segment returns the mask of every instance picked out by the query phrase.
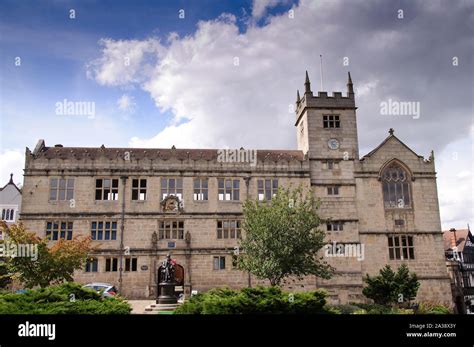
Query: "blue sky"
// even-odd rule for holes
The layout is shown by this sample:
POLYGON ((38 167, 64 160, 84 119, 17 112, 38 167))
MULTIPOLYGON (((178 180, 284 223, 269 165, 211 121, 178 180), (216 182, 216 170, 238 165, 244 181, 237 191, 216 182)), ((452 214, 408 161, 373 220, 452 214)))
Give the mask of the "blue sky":
POLYGON ((342 0, 152 1, 3 1, 0 6, 0 185, 7 180, 13 171, 17 182, 21 183, 25 147, 33 148, 39 139, 45 139, 47 145, 129 147, 167 147, 296 148, 293 106, 297 89, 302 90, 305 70, 309 71, 314 93, 320 90, 319 54, 323 54, 324 91, 345 91, 347 71, 351 71, 356 93, 360 154, 364 155, 383 141, 389 128, 418 154, 428 156, 431 150, 435 152, 442 220, 445 227, 464 227, 473 218, 473 76, 472 23, 474 19, 473 1, 423 0, 408 1, 342 0), (389 100, 420 102, 422 117, 387 116, 380 113, 380 103, 389 100), (94 118, 83 115, 58 115, 55 104, 64 100, 95 103, 94 118), (75 19, 69 19, 71 8, 75 11, 75 19), (15 66, 16 57, 21 58, 21 66, 15 66), (179 18, 181 8, 186 17, 179 18))
MULTIPOLYGON (((2 1, 0 7, 1 57, 2 129, 10 129, 2 132, 2 146, 13 148, 28 146, 32 147, 47 129, 50 142, 67 142, 75 126, 87 127, 89 121, 86 117, 74 119, 60 119, 55 113, 55 103, 64 99, 85 101, 92 100, 96 103, 96 110, 100 119, 102 112, 113 112, 117 101, 124 92, 122 88, 104 88, 86 76, 86 64, 100 55, 98 43, 101 38, 128 40, 140 40, 151 36, 164 38, 172 31, 184 36, 194 32, 197 21, 215 18, 224 12, 239 14, 245 19, 244 13, 251 13, 251 1, 232 2, 214 1, 52 1, 48 2, 40 1, 2 1), (178 10, 185 8, 185 20, 178 19, 178 10), (21 66, 15 66, 15 57, 21 57, 21 66), (69 19, 71 8, 75 11, 75 19, 69 19), (24 124, 30 124, 26 133, 24 124), (58 130, 51 133, 52 128, 58 130)), ((161 113, 148 94, 137 88, 132 88, 128 92, 138 106, 132 118, 121 115, 114 117, 114 124, 106 125, 104 131, 115 132, 117 128, 127 128, 127 132, 120 132, 108 138, 110 146, 127 146, 130 134, 139 134, 144 137, 153 135, 156 130, 164 127, 170 116, 168 112, 161 113)), ((105 141, 98 138, 92 138, 84 132, 76 145, 98 146, 105 141)))

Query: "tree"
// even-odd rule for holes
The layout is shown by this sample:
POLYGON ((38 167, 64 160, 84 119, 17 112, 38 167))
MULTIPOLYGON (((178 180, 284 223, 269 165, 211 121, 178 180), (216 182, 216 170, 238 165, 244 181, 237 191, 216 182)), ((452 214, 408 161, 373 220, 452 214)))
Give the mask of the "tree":
POLYGON ((12 280, 11 275, 9 268, 7 264, 3 258, 0 258, 0 289, 4 289, 5 288, 10 284, 12 280))
POLYGON ((319 206, 311 191, 305 196, 301 187, 292 191, 288 189, 279 189, 271 201, 255 201, 247 200, 243 207, 245 236, 240 243, 240 247, 243 251, 239 258, 238 265, 240 269, 248 272, 262 279, 268 279, 272 286, 279 285, 286 277, 295 276, 300 279, 306 275, 314 275, 326 279, 330 278, 333 271, 332 267, 323 261, 323 257, 318 256, 318 252, 324 245, 325 232, 317 229, 321 222, 316 212, 319 206))
POLYGON ((372 277, 367 274, 363 281, 367 283, 367 287, 363 288, 363 294, 374 301, 375 303, 387 306, 412 300, 415 298, 420 284, 415 273, 410 274, 408 266, 404 264, 398 268, 396 274, 389 265, 387 265, 379 271, 379 275, 372 277))
POLYGON ((48 239, 38 237, 35 233, 28 232, 21 223, 17 225, 14 224, 9 226, 5 223, 1 222, 0 227, 7 239, 10 247, 23 247, 27 246, 34 250, 34 257, 17 256, 5 258, 11 273, 28 288, 37 286, 46 287, 52 284, 57 284, 66 281, 73 281, 73 274, 76 269, 81 269, 83 266, 88 254, 91 250, 90 246, 91 242, 90 237, 76 237, 72 240, 59 239, 52 247, 48 247, 48 239))

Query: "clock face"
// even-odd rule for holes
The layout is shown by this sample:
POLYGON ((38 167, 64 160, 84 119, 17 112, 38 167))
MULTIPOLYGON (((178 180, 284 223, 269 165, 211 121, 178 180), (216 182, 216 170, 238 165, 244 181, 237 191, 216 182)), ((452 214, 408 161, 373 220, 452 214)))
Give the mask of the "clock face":
POLYGON ((336 139, 333 138, 328 140, 328 147, 333 150, 335 150, 339 148, 339 141, 336 139))

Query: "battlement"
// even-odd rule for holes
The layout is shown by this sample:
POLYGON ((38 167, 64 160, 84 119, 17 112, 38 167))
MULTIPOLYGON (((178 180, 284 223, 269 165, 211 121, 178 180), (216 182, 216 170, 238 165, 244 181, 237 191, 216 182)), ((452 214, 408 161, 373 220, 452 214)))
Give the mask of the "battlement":
POLYGON ((355 95, 353 90, 353 86, 350 74, 348 76, 347 91, 346 96, 343 96, 342 92, 333 92, 331 96, 325 91, 319 91, 315 96, 311 90, 309 78, 306 71, 305 92, 301 98, 299 92, 297 92, 296 109, 297 120, 306 107, 307 108, 336 109, 356 109, 355 102, 355 95))

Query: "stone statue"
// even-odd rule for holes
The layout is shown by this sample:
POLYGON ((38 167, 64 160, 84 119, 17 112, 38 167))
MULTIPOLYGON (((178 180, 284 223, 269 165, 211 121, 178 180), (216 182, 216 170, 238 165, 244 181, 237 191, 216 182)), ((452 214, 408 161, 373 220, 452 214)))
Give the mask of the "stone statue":
POLYGON ((171 258, 170 254, 167 254, 166 258, 167 259, 163 261, 161 268, 161 274, 162 272, 161 280, 162 282, 173 283, 175 280, 175 261, 171 258))

